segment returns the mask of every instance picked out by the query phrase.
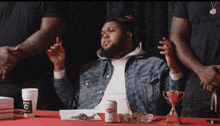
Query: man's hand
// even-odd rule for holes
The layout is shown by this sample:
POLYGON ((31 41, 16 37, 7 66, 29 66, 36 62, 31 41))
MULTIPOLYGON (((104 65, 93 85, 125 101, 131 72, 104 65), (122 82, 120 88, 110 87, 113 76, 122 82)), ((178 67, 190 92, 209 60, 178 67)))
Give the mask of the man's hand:
POLYGON ((175 45, 168 39, 164 37, 163 38, 164 41, 162 41, 158 42, 164 46, 158 46, 158 49, 163 50, 160 53, 160 54, 165 55, 166 61, 167 61, 167 65, 168 65, 172 74, 179 74, 177 73, 181 72, 181 70, 176 54, 175 49, 175 45))
POLYGON ((54 45, 50 47, 51 48, 47 50, 46 53, 49 58, 54 65, 54 71, 63 71, 61 70, 65 69, 65 51, 62 45, 62 40, 61 42, 57 36, 56 40, 56 44, 54 44, 54 45))
POLYGON ((220 75, 219 71, 220 69, 220 65, 212 65, 210 66, 204 66, 204 68, 200 70, 200 73, 199 71, 198 75, 201 81, 200 85, 202 86, 204 90, 206 90, 210 92, 214 92, 214 90, 219 88, 220 86, 220 75))
POLYGON ((19 50, 18 47, 14 47, 4 46, 2 47, 0 47, 0 75, 4 80, 6 77, 8 72, 13 69, 15 65, 19 62, 19 58, 15 57, 13 54, 13 52, 15 52, 19 50))

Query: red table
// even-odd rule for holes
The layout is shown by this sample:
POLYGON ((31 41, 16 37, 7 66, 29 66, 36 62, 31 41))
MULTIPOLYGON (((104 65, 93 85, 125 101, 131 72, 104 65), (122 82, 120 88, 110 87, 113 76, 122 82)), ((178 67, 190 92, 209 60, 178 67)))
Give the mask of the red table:
MULTIPOLYGON (((59 115, 59 111, 45 111, 37 110, 36 117, 34 118, 19 118, 15 120, 14 119, 0 120, 0 125, 3 126, 46 126, 128 126, 138 126, 136 125, 156 126, 160 125, 164 126, 168 126, 172 125, 173 126, 173 124, 165 124, 165 120, 162 120, 148 123, 144 124, 137 124, 123 123, 106 123, 104 120, 104 114, 99 114, 102 119, 102 121, 63 121, 61 120, 59 115)), ((197 118, 181 117, 182 123, 184 123, 180 125, 191 126, 204 126, 209 125, 216 126, 220 126, 220 124, 215 124, 207 123, 206 120, 208 119, 204 118, 197 118)), ((20 114, 15 114, 15 117, 22 117, 22 115, 20 114)), ((162 117, 160 116, 155 116, 154 119, 162 117)), ((118 117, 118 122, 119 122, 119 115, 118 117)))

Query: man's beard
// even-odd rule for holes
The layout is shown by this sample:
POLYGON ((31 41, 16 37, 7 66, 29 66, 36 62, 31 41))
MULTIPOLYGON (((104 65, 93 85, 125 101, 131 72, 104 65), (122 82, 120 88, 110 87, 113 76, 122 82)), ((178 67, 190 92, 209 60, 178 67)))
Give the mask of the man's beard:
POLYGON ((126 41, 121 41, 116 44, 113 44, 110 48, 106 49, 101 48, 102 55, 103 55, 109 58, 112 58, 116 55, 123 51, 126 45, 126 41))

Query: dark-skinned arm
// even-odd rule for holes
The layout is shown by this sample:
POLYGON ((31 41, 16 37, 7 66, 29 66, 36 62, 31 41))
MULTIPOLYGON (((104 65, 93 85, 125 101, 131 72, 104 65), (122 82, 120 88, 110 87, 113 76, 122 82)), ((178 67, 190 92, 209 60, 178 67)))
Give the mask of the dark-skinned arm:
POLYGON ((218 71, 220 67, 219 65, 206 66, 201 63, 195 56, 190 46, 186 41, 190 34, 190 24, 189 20, 175 17, 173 17, 172 20, 170 35, 170 40, 175 43, 176 48, 176 52, 178 57, 182 63, 184 65, 191 70, 196 73, 199 77, 201 81, 201 83, 200 83, 203 87, 204 90, 209 90, 207 91, 213 92, 215 87, 216 88, 219 87, 220 79, 220 75, 218 71))
POLYGON ((170 35, 170 40, 175 43, 176 48, 176 52, 178 56, 178 57, 185 66, 190 69, 196 73, 197 73, 198 70, 204 66, 197 60, 197 59, 194 55, 190 46, 186 43, 186 39, 189 37, 190 31, 190 25, 188 20, 175 17, 173 17, 172 20, 170 35))
POLYGON ((47 17, 43 17, 42 20, 41 26, 39 30, 33 34, 22 43, 17 46, 19 49, 19 51, 13 52, 14 56, 20 59, 23 58, 25 58, 39 54, 46 51, 49 47, 56 43, 56 37, 59 37, 61 34, 65 26, 65 24, 63 20, 58 18, 47 17))
POLYGON ((46 51, 46 49, 47 49, 56 42, 56 37, 59 37, 63 31, 63 30, 65 26, 64 20, 60 19, 61 18, 44 17, 43 19, 42 17, 42 22, 39 30, 37 31, 29 37, 22 43, 16 46, 16 48, 8 47, 0 47, 0 76, 4 79, 6 76, 8 71, 12 70, 17 63, 18 63, 20 59, 25 58, 39 54, 46 51))

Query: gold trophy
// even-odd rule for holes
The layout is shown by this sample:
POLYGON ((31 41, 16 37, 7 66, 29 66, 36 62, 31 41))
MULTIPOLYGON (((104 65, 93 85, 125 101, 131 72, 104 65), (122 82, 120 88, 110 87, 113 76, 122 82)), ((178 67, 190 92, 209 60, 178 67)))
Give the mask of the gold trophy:
POLYGON ((179 118, 176 111, 175 106, 176 103, 184 98, 185 94, 183 91, 163 91, 163 95, 165 99, 169 101, 172 105, 172 108, 170 112, 167 116, 166 121, 166 123, 173 123, 180 124, 181 122, 179 119, 179 118), (181 93, 182 95, 180 98, 181 93))

